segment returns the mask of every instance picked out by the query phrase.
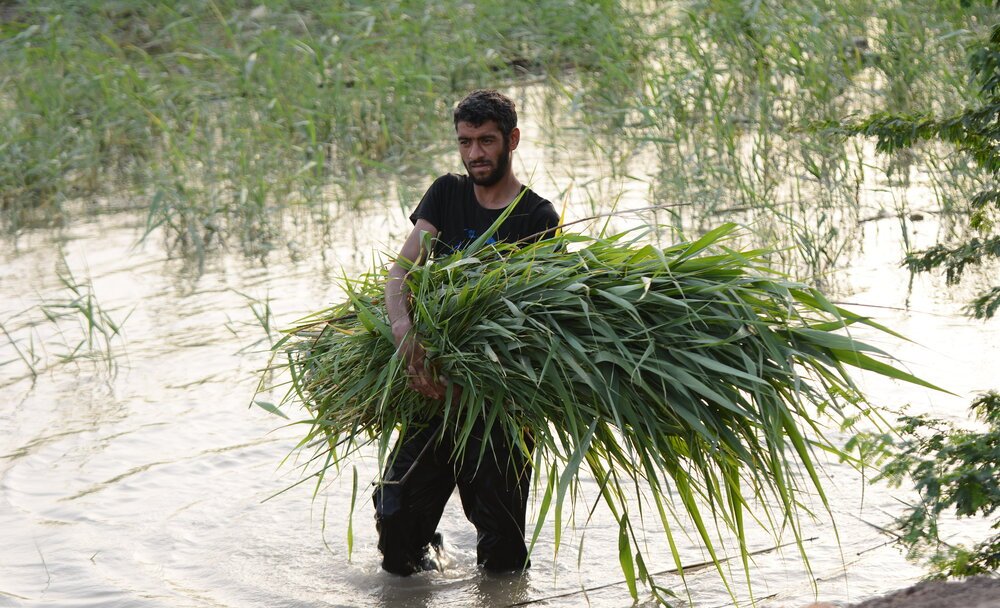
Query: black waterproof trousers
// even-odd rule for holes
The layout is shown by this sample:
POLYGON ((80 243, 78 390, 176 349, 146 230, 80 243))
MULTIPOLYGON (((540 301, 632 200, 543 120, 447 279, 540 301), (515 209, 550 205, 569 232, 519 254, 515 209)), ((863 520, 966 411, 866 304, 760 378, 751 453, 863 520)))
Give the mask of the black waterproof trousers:
POLYGON ((437 441, 441 420, 433 420, 424 429, 406 436, 394 448, 395 457, 384 474, 384 481, 397 481, 410 472, 404 483, 380 485, 374 495, 376 524, 379 535, 378 547, 383 556, 382 566, 386 571, 405 576, 420 570, 448 499, 457 484, 466 517, 475 525, 477 532, 477 562, 488 570, 498 572, 518 571, 529 566, 524 538, 526 506, 531 474, 530 463, 517 448, 511 448, 500 425, 494 424, 489 437, 484 437, 484 421, 477 422, 467 443, 466 458, 456 463, 451 456, 455 444, 449 436, 437 441), (479 455, 484 440, 486 444, 481 461, 479 455))

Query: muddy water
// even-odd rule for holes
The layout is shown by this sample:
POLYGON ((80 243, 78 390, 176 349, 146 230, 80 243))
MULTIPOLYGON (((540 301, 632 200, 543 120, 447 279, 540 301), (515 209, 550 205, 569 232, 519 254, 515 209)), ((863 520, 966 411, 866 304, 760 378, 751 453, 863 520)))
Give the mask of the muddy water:
MULTIPOLYGON (((526 602, 547 606, 623 606, 632 604, 617 565, 617 525, 601 507, 584 528, 585 514, 597 491, 585 482, 577 532, 570 532, 556 554, 550 522, 542 530, 530 573, 521 578, 486 577, 475 569, 475 534, 454 496, 441 523, 450 562, 445 572, 400 579, 379 572, 368 485, 376 473, 371 455, 358 458, 359 496, 351 519, 352 470, 348 470, 317 491, 308 482, 265 501, 301 478, 294 461, 281 464, 302 432, 250 404, 269 341, 259 316, 278 328, 339 298, 336 277, 365 269, 374 251, 395 247, 409 229, 402 210, 392 203, 384 209, 343 215, 330 240, 313 242, 298 234, 264 262, 221 251, 201 267, 170 258, 155 239, 137 247, 142 219, 120 214, 81 222, 61 232, 37 231, 3 244, 0 271, 0 321, 19 347, 0 339, 0 381, 5 399, 0 411, 0 606, 240 607, 307 606, 504 606, 526 602), (103 342, 95 341, 95 361, 65 357, 87 333, 77 320, 48 321, 37 306, 67 298, 64 265, 79 283, 91 283, 102 311, 122 323, 123 337, 110 340, 110 356, 100 354, 103 342), (354 554, 347 556, 348 522, 353 522, 354 554)), ((908 290, 908 276, 898 269, 900 224, 892 219, 865 223, 857 256, 842 278, 849 287, 842 297, 915 340, 911 343, 875 338, 914 372, 956 392, 956 398, 879 379, 860 378, 873 403, 960 420, 973 393, 994 387, 1000 329, 965 319, 938 279, 920 277, 908 290)), ((764 606, 800 606, 816 598, 847 604, 909 584, 921 575, 873 527, 887 524, 907 494, 881 486, 864 487, 860 473, 832 461, 825 468, 835 526, 824 515, 803 525, 810 572, 794 547, 759 554, 751 569, 754 597, 764 606)), ((519 167, 543 194, 560 192, 601 168, 564 160, 560 150, 531 145, 533 128, 528 125, 519 167)), ((727 606, 733 601, 714 570, 694 567, 684 583, 666 573, 657 580, 698 607, 727 606)), ((650 571, 674 567, 650 521, 650 571)), ((686 565, 705 561, 699 542, 681 533, 679 541, 686 565)), ((931 243, 937 229, 931 220, 908 227, 916 243, 931 243)), ((765 550, 793 539, 751 532, 750 548, 765 550)), ((737 597, 748 597, 737 563, 729 574, 737 597)), ((624 203, 642 206, 643 187, 627 187, 624 203)), ((578 189, 574 214, 587 209, 578 189)))

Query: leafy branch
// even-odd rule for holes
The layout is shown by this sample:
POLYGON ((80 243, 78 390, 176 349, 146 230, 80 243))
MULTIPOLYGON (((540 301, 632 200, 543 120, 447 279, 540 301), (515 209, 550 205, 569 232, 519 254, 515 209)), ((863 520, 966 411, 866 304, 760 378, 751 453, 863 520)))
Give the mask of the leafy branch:
MULTIPOLYGON (((939 244, 927 250, 908 253, 904 264, 913 272, 927 272, 944 266, 948 284, 958 283, 967 265, 980 266, 989 260, 1000 258, 1000 237, 992 236, 1000 206, 1000 24, 996 24, 985 44, 970 53, 968 61, 973 82, 978 84, 981 104, 946 117, 897 115, 886 113, 876 114, 857 124, 836 129, 840 133, 876 137, 876 151, 888 154, 911 147, 922 141, 940 141, 950 144, 971 157, 987 176, 985 188, 973 196, 969 202, 970 227, 980 233, 982 239, 974 237, 966 242, 951 247, 939 244)), ((980 294, 967 309, 977 318, 991 318, 1000 307, 1000 285, 980 294)))
POLYGON ((987 426, 986 430, 979 432, 958 429, 941 421, 921 416, 904 418, 901 433, 904 439, 878 479, 887 479, 894 485, 899 486, 904 478, 912 478, 921 500, 894 522, 900 541, 907 549, 910 559, 928 559, 935 577, 965 577, 994 572, 1000 569, 1000 517, 991 526, 997 533, 971 547, 949 544, 941 538, 939 524, 941 514, 952 509, 959 518, 994 516, 1000 506, 1000 393, 990 392, 982 395, 973 402, 972 409, 987 426))

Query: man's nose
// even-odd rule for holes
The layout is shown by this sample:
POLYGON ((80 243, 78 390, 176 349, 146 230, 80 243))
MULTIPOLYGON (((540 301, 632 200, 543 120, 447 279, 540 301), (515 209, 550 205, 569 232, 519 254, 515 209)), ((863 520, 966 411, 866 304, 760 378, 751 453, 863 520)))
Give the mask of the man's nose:
POLYGON ((480 158, 484 156, 484 148, 480 143, 476 142, 472 142, 470 145, 469 152, 470 159, 476 159, 480 158))

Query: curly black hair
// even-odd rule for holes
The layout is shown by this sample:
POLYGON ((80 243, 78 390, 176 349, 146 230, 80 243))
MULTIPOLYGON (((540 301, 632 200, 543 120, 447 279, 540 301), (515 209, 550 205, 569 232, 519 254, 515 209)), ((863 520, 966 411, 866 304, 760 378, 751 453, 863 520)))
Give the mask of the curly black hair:
POLYGON ((481 89, 469 93, 456 107, 454 111, 454 121, 456 128, 459 122, 467 122, 477 127, 490 120, 495 121, 505 140, 509 138, 511 132, 517 125, 517 116, 514 103, 511 99, 495 90, 489 89, 481 89))

